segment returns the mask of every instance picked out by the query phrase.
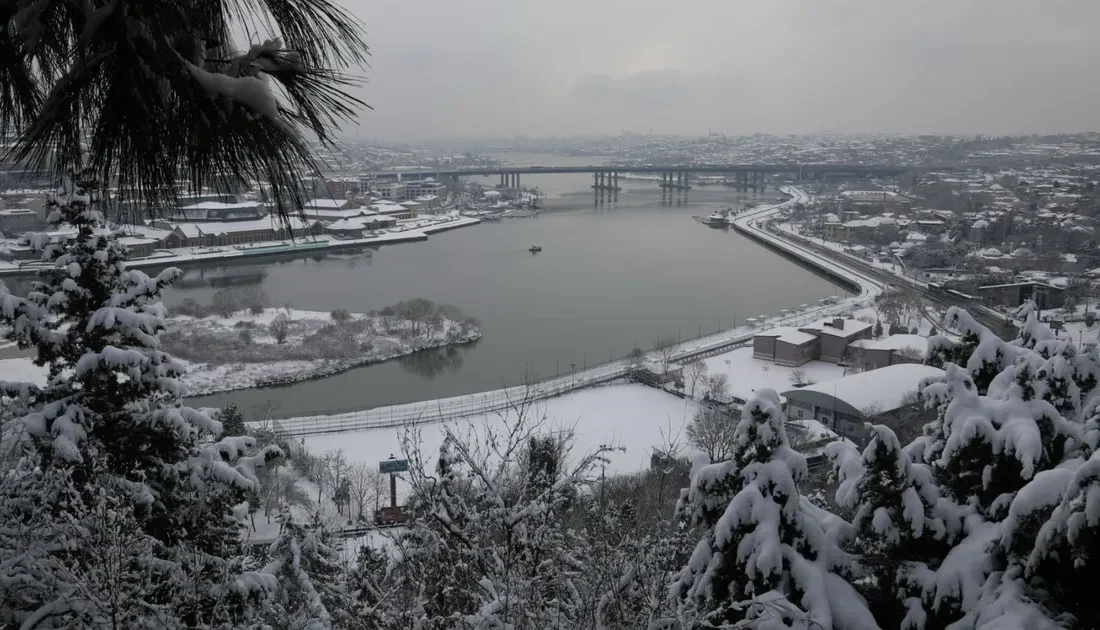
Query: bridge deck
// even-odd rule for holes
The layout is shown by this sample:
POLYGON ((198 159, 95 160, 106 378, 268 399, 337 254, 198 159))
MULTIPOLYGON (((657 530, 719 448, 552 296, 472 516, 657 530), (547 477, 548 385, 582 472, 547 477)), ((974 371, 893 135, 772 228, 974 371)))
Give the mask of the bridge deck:
POLYGON ((631 173, 710 173, 715 174, 756 172, 769 174, 790 173, 837 175, 900 175, 908 170, 904 167, 885 165, 808 163, 810 164, 729 164, 707 165, 602 165, 568 166, 492 167, 487 168, 440 170, 424 169, 405 171, 393 171, 374 173, 377 178, 392 178, 415 175, 448 177, 455 176, 478 176, 524 174, 556 174, 631 173))

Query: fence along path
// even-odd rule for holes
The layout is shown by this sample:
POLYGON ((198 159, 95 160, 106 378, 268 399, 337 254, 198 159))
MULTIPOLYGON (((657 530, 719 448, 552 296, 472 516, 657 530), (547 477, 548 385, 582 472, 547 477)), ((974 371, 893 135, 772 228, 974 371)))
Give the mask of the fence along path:
MULTIPOLYGON (((298 436, 367 430, 447 421, 467 417, 505 412, 520 401, 530 402, 543 400, 627 377, 632 363, 624 358, 541 381, 492 391, 419 402, 379 407, 342 413, 315 415, 277 419, 278 429, 284 434, 298 436)), ((755 325, 728 329, 679 344, 672 355, 673 362, 680 363, 715 354, 750 342, 756 331, 786 325, 802 325, 821 318, 842 313, 869 300, 881 290, 880 283, 851 269, 820 258, 815 253, 769 235, 755 227, 755 219, 774 212, 793 202, 808 200, 807 195, 798 189, 786 189, 793 198, 781 204, 761 208, 737 218, 743 227, 759 233, 791 253, 842 275, 861 287, 861 291, 857 296, 790 315, 770 318, 755 325)), ((656 359, 651 352, 645 357, 650 360, 656 359)))

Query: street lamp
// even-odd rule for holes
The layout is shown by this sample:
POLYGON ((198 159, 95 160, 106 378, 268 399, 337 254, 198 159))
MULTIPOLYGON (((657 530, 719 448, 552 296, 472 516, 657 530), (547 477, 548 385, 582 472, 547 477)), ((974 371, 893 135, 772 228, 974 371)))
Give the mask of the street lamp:
POLYGON ((571 371, 572 375, 571 382, 572 382, 571 389, 576 387, 575 386, 575 374, 576 362, 574 361, 572 362, 571 363, 571 371))

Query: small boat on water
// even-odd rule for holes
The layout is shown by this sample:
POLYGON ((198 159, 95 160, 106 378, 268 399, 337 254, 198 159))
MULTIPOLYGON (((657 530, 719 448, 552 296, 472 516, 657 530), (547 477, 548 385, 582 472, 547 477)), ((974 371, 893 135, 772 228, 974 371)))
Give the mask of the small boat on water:
POLYGON ((529 249, 529 250, 532 254, 541 252, 542 251, 542 247, 537 245, 532 245, 529 249))
POLYGON ((716 211, 704 218, 697 218, 698 220, 706 225, 713 227, 726 227, 730 222, 731 209, 728 208, 720 211, 716 211))

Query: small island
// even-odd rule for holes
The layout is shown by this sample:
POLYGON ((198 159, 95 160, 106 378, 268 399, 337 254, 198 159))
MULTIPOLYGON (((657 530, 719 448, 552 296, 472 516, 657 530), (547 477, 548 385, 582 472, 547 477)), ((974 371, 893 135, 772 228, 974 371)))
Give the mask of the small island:
POLYGON ((162 348, 184 363, 188 369, 181 379, 189 395, 202 395, 248 388, 279 385, 331 375, 358 366, 387 360, 434 348, 477 341, 482 335, 478 322, 454 306, 437 304, 422 298, 406 300, 380 310, 362 314, 340 309, 329 312, 305 311, 288 307, 272 308, 259 289, 229 289, 218 292, 208 307, 189 299, 172 309, 167 328, 161 339, 162 348))

